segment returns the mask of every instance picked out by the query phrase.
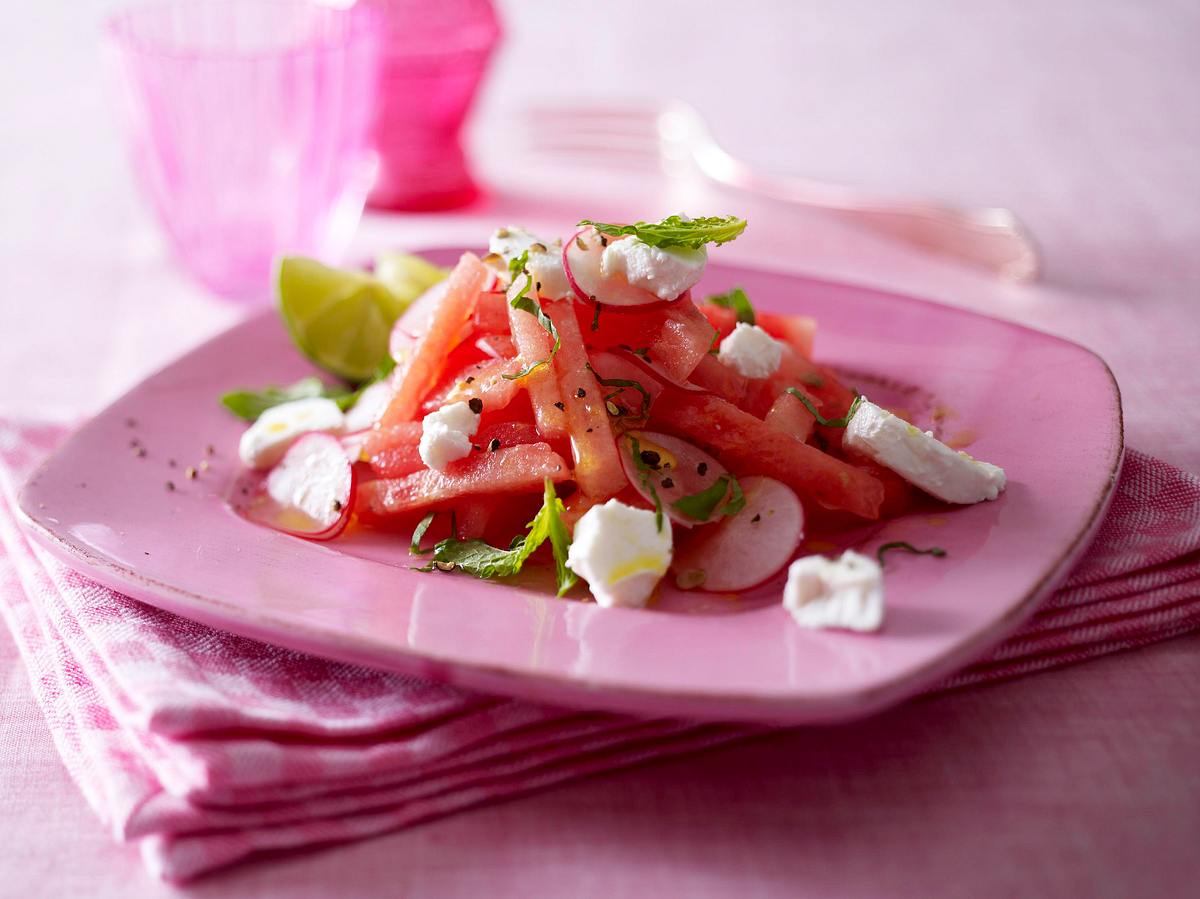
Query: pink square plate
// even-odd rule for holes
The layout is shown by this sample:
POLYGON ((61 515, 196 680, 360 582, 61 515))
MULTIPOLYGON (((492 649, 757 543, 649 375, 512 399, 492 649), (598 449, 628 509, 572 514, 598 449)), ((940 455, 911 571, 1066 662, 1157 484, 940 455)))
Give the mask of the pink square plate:
MULTIPOLYGON (((70 565, 137 599, 232 632, 341 660, 434 678, 479 690, 574 706, 666 716, 787 723, 827 722, 866 714, 908 697, 976 657, 1014 630, 1067 573, 1102 517, 1119 469, 1123 445, 1119 393, 1105 362, 1078 345, 1002 321, 916 299, 771 272, 712 265, 702 287, 716 291, 740 284, 762 309, 806 313, 818 318, 817 356, 846 372, 871 397, 909 408, 917 422, 1006 468, 1010 486, 998 501, 938 514, 911 515, 855 535, 867 552, 889 539, 945 547, 947 559, 893 555, 886 566, 887 616, 883 631, 869 635, 799 629, 779 603, 782 578, 739 597, 681 598, 670 586, 649 610, 606 609, 527 587, 476 581, 466 576, 414 572, 403 539, 358 531, 330 543, 312 543, 255 526, 232 512, 227 502, 239 474, 234 448, 243 426, 217 405, 218 394, 233 387, 288 382, 313 370, 293 349, 273 312, 248 319, 149 378, 76 432, 24 487, 20 505, 34 536, 70 565), (210 467, 193 481, 182 472, 204 458, 210 467), (134 437, 149 451, 140 458, 129 449, 134 437)), ((443 264, 457 257, 459 249, 426 254, 443 264)))

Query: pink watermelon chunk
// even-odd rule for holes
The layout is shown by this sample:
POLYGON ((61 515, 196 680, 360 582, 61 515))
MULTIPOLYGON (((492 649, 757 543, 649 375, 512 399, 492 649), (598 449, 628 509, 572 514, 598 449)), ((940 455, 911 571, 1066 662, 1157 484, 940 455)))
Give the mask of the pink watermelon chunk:
MULTIPOLYGON (((547 364, 518 382, 528 393, 538 428, 543 438, 554 441, 567 435, 567 418, 553 367, 547 364)), ((518 351, 522 369, 549 357, 552 345, 551 337, 534 316, 523 310, 509 306, 507 314, 513 340, 518 351)))
POLYGON ((367 434, 362 453, 371 467, 380 477, 397 478, 425 468, 424 463, 419 456, 418 447, 422 432, 422 423, 418 422, 403 422, 389 428, 375 428, 367 434))
POLYGON ((546 477, 556 482, 570 478, 570 471, 565 461, 546 444, 538 443, 478 452, 451 464, 445 472, 426 469, 395 479, 380 479, 362 484, 359 489, 359 512, 367 519, 379 519, 438 506, 466 497, 541 491, 546 477))
POLYGON ((470 365, 461 371, 450 381, 427 397, 421 408, 423 414, 428 414, 447 404, 458 402, 468 402, 476 397, 482 401, 484 411, 496 411, 508 406, 520 389, 518 381, 503 376, 518 373, 521 365, 517 359, 492 359, 470 365))
POLYGON ((589 360, 570 300, 545 303, 543 307, 559 332, 562 346, 552 361, 566 413, 575 465, 575 478, 581 490, 593 499, 605 499, 618 493, 627 483, 617 450, 609 415, 604 400, 604 391, 588 368, 589 360))
POLYGON ((844 510, 867 519, 878 519, 884 498, 884 487, 877 478, 767 425, 760 419, 715 396, 669 387, 652 411, 651 423, 659 429, 684 438, 713 454, 738 476, 756 474, 781 481, 799 494, 827 508, 844 510))
POLYGON ((711 348, 714 330, 692 301, 688 292, 675 301, 632 307, 613 307, 601 305, 599 319, 594 316, 595 304, 575 303, 576 318, 585 343, 593 350, 626 347, 633 350, 660 369, 671 380, 679 382, 685 381, 711 348))
POLYGON ((473 254, 466 253, 448 277, 440 302, 432 312, 427 329, 406 354, 407 358, 398 362, 397 372, 392 376, 397 391, 380 420, 385 427, 413 419, 419 410, 422 399, 437 382, 450 352, 464 337, 474 312, 479 294, 491 277, 491 271, 473 254))
MULTIPOLYGON (((764 419, 768 425, 802 442, 808 442, 815 425, 815 418, 799 399, 786 391, 777 398, 764 419)), ((814 406, 819 407, 819 403, 814 401, 814 406)))

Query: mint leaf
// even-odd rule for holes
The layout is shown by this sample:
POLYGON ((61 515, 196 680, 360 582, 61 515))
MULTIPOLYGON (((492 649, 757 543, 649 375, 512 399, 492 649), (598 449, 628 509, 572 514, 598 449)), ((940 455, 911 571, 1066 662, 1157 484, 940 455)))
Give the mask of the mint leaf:
POLYGON ((721 510, 722 516, 730 516, 735 515, 743 510, 746 505, 746 501, 744 493, 737 479, 730 474, 730 499, 721 510))
POLYGON ((663 525, 663 505, 653 482, 653 471, 642 457, 640 443, 636 437, 630 435, 630 447, 635 467, 638 472, 640 481, 653 500, 655 508, 656 529, 661 533, 663 525))
MULTIPOLYGON (((508 264, 508 268, 511 280, 516 278, 518 274, 524 272, 527 266, 529 257, 529 252, 527 248, 519 255, 511 259, 508 264)), ((528 284, 524 290, 528 291, 528 284)))
POLYGON ((730 499, 721 510, 721 514, 725 516, 737 514, 745 507, 746 501, 742 490, 736 478, 729 474, 723 474, 704 490, 685 496, 674 502, 672 506, 681 513, 697 521, 706 522, 710 520, 725 497, 729 495, 730 499))
POLYGON ((520 572, 524 563, 546 540, 550 540, 556 565, 558 595, 562 595, 577 582, 577 576, 565 566, 571 538, 562 520, 563 504, 557 497, 552 482, 546 478, 543 507, 529 524, 527 533, 514 538, 508 549, 500 549, 478 539, 461 540, 454 536, 439 541, 434 547, 433 565, 457 568, 477 578, 490 579, 512 576, 520 572))
POLYGON ((473 539, 464 541, 451 537, 438 542, 434 549, 433 562, 460 569, 478 578, 491 579, 514 575, 520 571, 525 560, 536 549, 536 545, 527 543, 524 537, 519 537, 515 547, 505 550, 494 547, 481 540, 473 539))
POLYGON ((433 551, 432 549, 424 550, 420 549, 420 542, 436 516, 437 512, 431 512, 419 522, 414 531, 410 543, 410 553, 416 555, 423 555, 433 551))
POLYGON ((553 322, 542 309, 539 302, 527 295, 533 279, 523 268, 529 258, 527 250, 509 264, 514 279, 523 275, 526 281, 510 301, 510 306, 535 316, 539 323, 555 340, 548 358, 534 362, 515 374, 502 374, 502 378, 508 380, 518 380, 526 377, 541 368, 548 365, 561 347, 561 338, 553 322))
POLYGON ((945 557, 948 553, 941 547, 932 547, 925 549, 920 549, 905 541, 893 541, 881 545, 875 552, 881 568, 884 564, 884 556, 886 552, 894 550, 901 550, 912 554, 929 555, 936 557, 945 557))
POLYGON ((732 216, 685 219, 679 215, 672 215, 656 223, 638 222, 632 225, 624 225, 601 223, 585 219, 579 222, 579 226, 591 226, 601 233, 611 236, 632 235, 649 245, 665 249, 672 248, 698 249, 709 243, 720 245, 735 239, 743 232, 747 224, 744 219, 732 216))
POLYGON ((642 398, 639 417, 646 416, 651 402, 651 396, 648 390, 637 380, 613 378, 607 379, 599 376, 590 363, 585 363, 585 367, 596 379, 601 386, 627 388, 633 389, 640 393, 642 398))
POLYGON ((861 394, 856 395, 846 414, 842 418, 828 419, 820 414, 806 394, 794 387, 788 387, 785 391, 798 399, 814 417, 817 423, 822 426, 838 428, 845 428, 850 423, 863 399, 861 394))
POLYGON ((552 483, 548 477, 545 482, 544 510, 547 536, 550 541, 553 556, 555 560, 558 590, 557 595, 562 596, 578 582, 578 575, 565 565, 571 542, 571 537, 562 519, 561 514, 564 508, 562 502, 558 500, 552 483))
POLYGON ((344 412, 353 406, 366 388, 390 375, 395 366, 394 360, 388 354, 381 362, 375 374, 356 388, 325 385, 317 376, 309 376, 285 387, 269 386, 258 389, 243 389, 227 392, 220 397, 221 404, 238 417, 251 422, 255 421, 269 408, 297 400, 316 397, 322 397, 334 400, 344 412))
POLYGON ((722 308, 735 310, 737 322, 752 325, 756 324, 756 316, 755 311, 745 291, 741 287, 736 287, 724 294, 718 294, 707 297, 706 302, 722 308))
POLYGON ((324 397, 336 400, 344 410, 357 396, 357 392, 343 387, 330 387, 314 376, 309 376, 285 387, 269 386, 258 389, 243 389, 227 392, 220 397, 220 402, 233 414, 247 421, 253 422, 269 408, 302 399, 317 397, 324 397))

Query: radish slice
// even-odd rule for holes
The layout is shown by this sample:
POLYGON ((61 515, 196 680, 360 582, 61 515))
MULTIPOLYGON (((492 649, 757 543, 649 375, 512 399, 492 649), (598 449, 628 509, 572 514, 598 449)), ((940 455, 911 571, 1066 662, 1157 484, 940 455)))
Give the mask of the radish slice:
POLYGON ((740 591, 764 582, 783 569, 794 555, 803 536, 804 514, 800 501, 792 490, 781 482, 766 477, 750 476, 739 480, 747 502, 741 512, 714 525, 697 528, 677 540, 672 566, 678 586, 718 592, 740 591))
POLYGON ((674 508, 672 504, 683 497, 706 490, 727 471, 716 459, 687 442, 669 435, 645 431, 628 432, 621 441, 620 452, 623 467, 631 485, 649 504, 654 505, 654 498, 647 483, 651 486, 661 502, 665 513, 674 521, 685 527, 691 527, 699 522, 674 508), (633 458, 633 439, 638 441, 641 458, 650 470, 640 469, 633 458))
POLYGON ((622 275, 604 276, 601 270, 601 259, 604 249, 600 234, 590 227, 577 232, 563 247, 563 264, 569 283, 580 300, 618 306, 632 306, 663 302, 661 298, 651 292, 632 286, 622 275))
POLYGON ((328 540, 338 535, 345 527, 351 515, 356 476, 342 443, 338 438, 325 434, 312 433, 303 437, 291 447, 277 466, 267 475, 261 493, 247 509, 248 518, 290 534, 316 540, 328 540))
POLYGON ((368 436, 371 432, 370 427, 341 435, 340 441, 347 458, 353 463, 359 461, 366 461, 364 451, 368 436))
POLYGON ((345 414, 345 426, 347 433, 370 429, 382 415, 390 402, 394 389, 388 379, 366 386, 354 404, 345 414))

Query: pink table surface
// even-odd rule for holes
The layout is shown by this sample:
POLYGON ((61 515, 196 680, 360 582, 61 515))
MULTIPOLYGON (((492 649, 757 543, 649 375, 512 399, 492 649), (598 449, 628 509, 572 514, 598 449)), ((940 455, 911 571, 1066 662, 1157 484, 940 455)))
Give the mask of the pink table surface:
MULTIPOLYGON (((572 4, 527 1, 509 11, 509 36, 473 131, 495 190, 488 204, 451 217, 369 217, 357 249, 476 240, 496 220, 522 220, 560 231, 576 217, 736 209, 752 219, 747 237, 727 249, 729 258, 890 287, 992 312, 1070 336, 1106 355, 1124 390, 1129 444, 1200 472, 1200 371, 1193 360, 1200 327, 1200 118, 1195 111, 1200 17, 1193 2, 1010 4, 753 2, 691 23, 683 6, 615 0, 581 21, 572 4), (666 85, 698 105, 730 148, 775 169, 1018 208, 1045 246, 1048 280, 1034 290, 1006 287, 835 227, 818 218, 676 182, 529 165, 513 112, 529 101, 576 96, 633 98, 666 85), (634 7, 649 24, 630 27, 634 7)), ((1200 635, 1007 684, 920 701, 855 726, 782 734, 740 747, 591 780, 364 843, 240 868, 192 887, 198 895, 687 895, 692 896, 1065 895, 1122 896, 1178 894, 1200 875, 1195 839, 1200 830, 1200 635)), ((6 113, 0 151, 0 335, 0 412, 72 417, 98 408, 158 365, 234 320, 238 313, 180 279, 130 186, 93 44, 96 21, 113 2, 30 4, 13 13, 1 87, 6 113)), ((140 897, 173 892, 147 878, 131 849, 115 847, 87 810, 58 760, 10 640, 0 635, 0 894, 140 897)))

